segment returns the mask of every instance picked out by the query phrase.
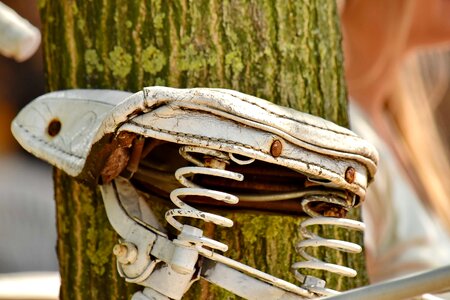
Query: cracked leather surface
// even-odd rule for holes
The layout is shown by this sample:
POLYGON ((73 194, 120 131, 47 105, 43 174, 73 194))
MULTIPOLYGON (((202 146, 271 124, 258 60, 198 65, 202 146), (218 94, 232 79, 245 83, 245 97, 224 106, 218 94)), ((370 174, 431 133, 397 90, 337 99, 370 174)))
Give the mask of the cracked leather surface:
POLYGON ((68 90, 49 93, 37 98, 22 110, 12 123, 12 131, 15 137, 26 150, 75 177, 80 177, 85 170, 86 161, 97 155, 94 145, 99 142, 106 136, 116 136, 122 132, 136 133, 148 137, 180 144, 201 146, 222 151, 234 153, 290 168, 311 177, 329 181, 328 186, 347 189, 364 198, 366 188, 376 172, 378 154, 373 146, 350 131, 326 120, 288 108, 279 106, 261 99, 231 90, 202 88, 188 89, 179 89, 164 87, 148 87, 135 94, 120 91, 102 90, 68 90), (280 156, 272 157, 270 147, 275 140, 282 142, 282 150, 280 156), (49 124, 56 120, 62 125, 57 135, 51 136, 48 129, 49 124), (356 171, 353 182, 347 182, 345 178, 346 171, 350 166, 356 171))

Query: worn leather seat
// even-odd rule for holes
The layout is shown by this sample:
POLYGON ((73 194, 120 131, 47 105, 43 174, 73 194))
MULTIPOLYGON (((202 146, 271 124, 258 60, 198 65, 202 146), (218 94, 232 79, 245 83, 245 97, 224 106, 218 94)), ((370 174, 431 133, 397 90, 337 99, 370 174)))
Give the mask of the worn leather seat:
POLYGON ((248 196, 248 207, 257 207, 259 202, 268 202, 264 196, 294 192, 317 185, 327 188, 343 190, 356 197, 352 205, 356 205, 364 198, 366 187, 375 174, 378 157, 374 147, 348 130, 326 120, 232 90, 203 88, 179 89, 164 87, 148 87, 135 94, 117 91, 93 90, 72 90, 52 92, 38 98, 21 111, 12 124, 12 132, 21 145, 30 152, 63 170, 70 175, 92 183, 108 182, 120 174, 134 173, 136 183, 161 196, 167 194, 179 184, 173 179, 173 171, 188 164, 178 153, 179 145, 193 145, 232 154, 234 158, 244 160, 255 159, 254 163, 244 166, 231 162, 227 168, 243 173, 246 181, 232 185, 229 181, 211 180, 199 176, 197 180, 204 185, 225 188, 241 195, 245 208, 246 195, 259 194, 261 201, 248 196))

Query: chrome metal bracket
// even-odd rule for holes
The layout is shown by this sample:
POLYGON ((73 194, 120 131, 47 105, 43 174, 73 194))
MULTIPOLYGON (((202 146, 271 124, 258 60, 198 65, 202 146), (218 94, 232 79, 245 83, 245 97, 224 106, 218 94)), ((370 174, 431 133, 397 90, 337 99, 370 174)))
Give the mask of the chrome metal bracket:
MULTIPOLYGON (((180 299, 197 278, 196 274, 210 282, 218 285, 246 299, 308 299, 316 296, 302 288, 260 271, 209 250, 176 240, 170 240, 166 234, 157 228, 158 224, 148 224, 134 216, 129 215, 123 203, 139 203, 139 195, 128 180, 118 177, 112 183, 101 186, 101 190, 108 218, 115 231, 120 235, 122 241, 114 247, 114 253, 117 257, 117 267, 121 276, 129 282, 136 283, 145 287, 144 291, 136 293, 132 299, 180 299)), ((202 231, 187 225, 181 234, 202 237, 202 231)), ((135 208, 133 212, 138 212, 135 208)))

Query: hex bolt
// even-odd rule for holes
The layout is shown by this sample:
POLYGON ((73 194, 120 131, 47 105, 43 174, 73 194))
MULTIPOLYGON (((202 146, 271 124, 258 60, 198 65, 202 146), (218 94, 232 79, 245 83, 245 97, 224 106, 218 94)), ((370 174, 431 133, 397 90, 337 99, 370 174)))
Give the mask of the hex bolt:
POLYGON ((355 178, 356 172, 354 168, 352 167, 348 167, 345 173, 345 180, 349 183, 353 183, 355 178))
POLYGON ((135 262, 137 258, 137 249, 135 245, 131 243, 125 242, 124 243, 120 243, 115 245, 113 249, 113 253, 117 258, 118 262, 122 263, 123 264, 131 264, 135 262))
POLYGON ((279 157, 281 155, 283 146, 280 140, 274 140, 271 145, 270 150, 271 155, 274 157, 279 157))

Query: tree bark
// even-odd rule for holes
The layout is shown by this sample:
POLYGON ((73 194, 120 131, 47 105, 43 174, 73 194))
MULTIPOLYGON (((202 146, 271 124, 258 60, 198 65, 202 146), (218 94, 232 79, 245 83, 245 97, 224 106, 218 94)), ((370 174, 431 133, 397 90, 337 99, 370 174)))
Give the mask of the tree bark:
MULTIPOLYGON (((43 39, 48 90, 75 88, 104 88, 137 91, 145 86, 164 85, 175 87, 218 87, 234 89, 331 120, 343 126, 347 126, 346 93, 343 77, 343 64, 338 16, 335 1, 203 0, 199 1, 177 0, 166 1, 156 0, 122 1, 118 0, 64 1, 41 0, 40 5, 43 27, 43 39)), ((137 288, 125 283, 116 272, 112 248, 117 239, 107 220, 99 192, 74 180, 59 170, 55 170, 55 190, 57 209, 58 240, 57 245, 62 282, 61 299, 126 299, 137 288)), ((296 228, 304 218, 244 212, 224 213, 236 223, 232 229, 204 227, 219 240, 227 243, 230 249, 225 255, 274 275, 295 283, 289 266, 300 259, 294 249, 294 243, 300 239, 296 228)), ((327 279, 327 287, 343 290, 367 284, 363 255, 351 255, 320 249, 314 254, 329 261, 342 263, 358 270, 359 274, 355 280, 318 272, 311 273, 327 279)), ((233 295, 201 280, 192 287, 185 299, 235 299, 233 295)), ((317 228, 322 234, 362 244, 362 234, 329 228, 317 228)), ((158 207, 161 212, 166 208, 158 207)))

